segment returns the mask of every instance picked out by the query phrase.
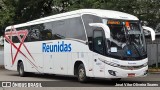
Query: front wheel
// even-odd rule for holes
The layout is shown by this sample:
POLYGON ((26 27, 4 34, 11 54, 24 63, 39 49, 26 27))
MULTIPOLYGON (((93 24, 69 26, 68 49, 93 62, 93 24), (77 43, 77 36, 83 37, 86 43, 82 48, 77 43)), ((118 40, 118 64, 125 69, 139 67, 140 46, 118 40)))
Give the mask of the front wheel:
POLYGON ((86 82, 87 80, 87 78, 85 68, 83 64, 80 64, 78 68, 78 78, 79 82, 86 82))
POLYGON ((24 67, 23 62, 20 62, 18 66, 18 70, 19 76, 24 77, 26 73, 24 70, 24 67))

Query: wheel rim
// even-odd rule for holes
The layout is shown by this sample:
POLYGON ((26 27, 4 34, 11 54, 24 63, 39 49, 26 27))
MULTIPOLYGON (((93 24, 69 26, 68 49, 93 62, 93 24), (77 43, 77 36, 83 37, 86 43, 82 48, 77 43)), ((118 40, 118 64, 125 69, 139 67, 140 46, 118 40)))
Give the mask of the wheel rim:
POLYGON ((20 70, 20 74, 21 76, 23 72, 22 67, 21 65, 20 70))
POLYGON ((79 72, 79 79, 82 80, 83 80, 85 76, 85 72, 84 69, 80 69, 79 72))

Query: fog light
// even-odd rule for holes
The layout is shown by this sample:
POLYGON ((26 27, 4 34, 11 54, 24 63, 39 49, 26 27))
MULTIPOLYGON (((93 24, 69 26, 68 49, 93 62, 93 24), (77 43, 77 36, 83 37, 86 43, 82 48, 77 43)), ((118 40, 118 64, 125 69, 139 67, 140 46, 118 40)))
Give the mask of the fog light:
POLYGON ((148 74, 148 70, 147 69, 144 73, 144 75, 147 75, 148 74))
POLYGON ((117 71, 109 70, 108 69, 109 74, 115 76, 116 76, 116 73, 115 72, 117 71))

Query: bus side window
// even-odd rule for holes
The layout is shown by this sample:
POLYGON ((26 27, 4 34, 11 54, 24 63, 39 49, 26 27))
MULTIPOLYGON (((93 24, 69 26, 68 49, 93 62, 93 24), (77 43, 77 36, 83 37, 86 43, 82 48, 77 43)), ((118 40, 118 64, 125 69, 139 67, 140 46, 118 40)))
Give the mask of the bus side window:
POLYGON ((38 29, 32 29, 30 32, 30 37, 31 41, 36 41, 40 40, 40 33, 38 29))
POLYGON ((102 23, 102 19, 100 17, 93 15, 88 14, 84 14, 83 16, 82 14, 82 18, 84 23, 84 27, 85 27, 88 40, 88 45, 90 50, 93 51, 94 50, 93 46, 94 42, 92 41, 93 39, 93 31, 96 29, 93 27, 89 26, 89 23, 102 23))
POLYGON ((19 43, 20 42, 17 36, 12 36, 12 42, 15 43, 19 43))
POLYGON ((44 27, 43 28, 43 24, 38 24, 40 25, 36 25, 30 26, 29 35, 28 33, 29 37, 29 38, 31 42, 34 41, 41 41, 42 40, 41 35, 41 31, 42 31, 44 27))
POLYGON ((52 30, 51 28, 52 32, 52 37, 54 40, 59 39, 64 39, 66 36, 66 30, 63 29, 66 29, 65 24, 66 23, 62 20, 59 21, 54 21, 50 23, 52 26, 52 30))
MULTIPOLYGON (((29 31, 29 27, 27 26, 28 27, 23 27, 16 29, 19 30, 25 30, 29 31)), ((29 42, 29 36, 27 35, 24 41, 25 42, 29 42)), ((25 37, 24 36, 24 34, 20 35, 21 38, 25 37)))
MULTIPOLYGON (((24 42, 28 42, 28 35, 25 37, 25 34, 21 34, 17 36, 16 34, 15 36, 12 36, 12 41, 13 41, 13 43, 20 43, 21 42, 20 39, 24 38, 24 42), (17 37, 20 36, 20 39, 17 37), (24 37, 25 37, 25 38, 24 37)), ((23 30, 28 30, 28 27, 20 27, 20 28, 15 28, 16 29, 16 31, 23 31, 23 30)))
POLYGON ((94 51, 98 53, 103 54, 104 50, 104 45, 103 34, 102 30, 94 30, 93 37, 93 47, 94 51))
POLYGON ((54 34, 53 37, 55 39, 64 39, 65 37, 59 34, 54 34))
POLYGON ((51 31, 47 29, 48 30, 45 30, 41 31, 41 36, 42 40, 51 40, 52 38, 52 32, 51 31))

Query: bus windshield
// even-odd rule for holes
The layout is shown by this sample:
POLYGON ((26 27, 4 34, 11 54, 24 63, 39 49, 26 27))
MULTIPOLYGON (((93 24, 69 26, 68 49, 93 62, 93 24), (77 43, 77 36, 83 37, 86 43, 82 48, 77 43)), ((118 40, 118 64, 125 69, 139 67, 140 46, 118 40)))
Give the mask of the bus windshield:
POLYGON ((107 49, 106 50, 106 54, 112 57, 117 58, 123 60, 139 60, 147 57, 146 50, 146 46, 144 38, 144 35, 139 22, 137 21, 126 21, 112 20, 108 20, 107 23, 108 27, 109 26, 111 34, 111 38, 107 39, 106 40, 107 49))

